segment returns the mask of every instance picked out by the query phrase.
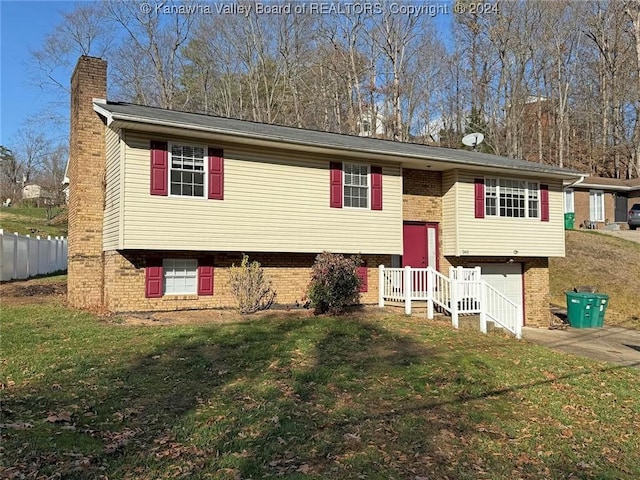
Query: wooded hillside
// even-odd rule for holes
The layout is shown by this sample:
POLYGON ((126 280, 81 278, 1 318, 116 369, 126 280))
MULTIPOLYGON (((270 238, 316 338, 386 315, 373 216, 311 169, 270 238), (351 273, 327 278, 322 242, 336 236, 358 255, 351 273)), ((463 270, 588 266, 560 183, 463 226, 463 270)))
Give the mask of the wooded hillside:
POLYGON ((292 126, 462 148, 460 140, 465 133, 481 130, 487 137, 482 149, 496 154, 583 170, 592 174, 625 178, 640 175, 640 4, 637 0, 611 1, 558 1, 495 1, 480 6, 475 2, 447 2, 418 10, 422 2, 393 3, 333 4, 333 10, 320 11, 309 2, 278 3, 281 13, 265 13, 264 5, 256 2, 222 3, 148 3, 121 1, 81 4, 53 29, 33 58, 35 76, 41 83, 59 87, 68 85, 68 74, 80 54, 101 56, 109 62, 112 88, 109 97, 143 104, 292 126))

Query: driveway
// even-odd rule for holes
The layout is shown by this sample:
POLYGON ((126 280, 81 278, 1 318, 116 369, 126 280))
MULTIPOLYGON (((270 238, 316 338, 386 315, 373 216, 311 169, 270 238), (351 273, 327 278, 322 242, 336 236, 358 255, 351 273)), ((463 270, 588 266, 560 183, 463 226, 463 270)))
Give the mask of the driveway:
POLYGON ((640 368, 640 332, 612 326, 604 326, 603 328, 583 329, 568 328, 564 330, 554 330, 527 327, 523 327, 523 337, 526 341, 548 347, 553 350, 590 358, 597 360, 610 362, 625 366, 640 368))
POLYGON ((607 234, 613 236, 640 243, 640 228, 634 231, 630 230, 613 230, 599 229, 598 232, 607 234))

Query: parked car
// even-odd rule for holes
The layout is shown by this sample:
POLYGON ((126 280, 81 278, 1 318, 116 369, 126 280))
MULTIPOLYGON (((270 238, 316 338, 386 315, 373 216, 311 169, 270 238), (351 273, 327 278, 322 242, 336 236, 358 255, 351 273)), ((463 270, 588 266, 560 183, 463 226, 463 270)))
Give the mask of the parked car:
POLYGON ((628 224, 631 230, 635 230, 640 224, 640 203, 635 203, 631 208, 628 213, 628 224))

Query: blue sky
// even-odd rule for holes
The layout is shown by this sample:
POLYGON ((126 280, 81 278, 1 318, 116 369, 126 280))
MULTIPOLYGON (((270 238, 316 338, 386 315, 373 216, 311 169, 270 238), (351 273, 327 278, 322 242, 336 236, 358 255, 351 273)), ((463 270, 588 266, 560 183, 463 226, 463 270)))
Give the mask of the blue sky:
POLYGON ((10 144, 17 131, 28 117, 36 115, 45 107, 49 100, 38 87, 29 84, 28 64, 30 49, 37 49, 42 43, 44 38, 60 20, 60 12, 73 9, 73 2, 51 1, 1 1, 0 3, 0 55, 1 69, 0 82, 1 103, 0 144, 5 145, 10 144))
MULTIPOLYGON (((11 146, 18 130, 24 125, 28 118, 36 116, 43 111, 52 100, 49 95, 38 87, 30 83, 28 63, 30 59, 30 50, 37 49, 43 44, 44 39, 60 21, 62 12, 71 11, 78 2, 52 0, 30 1, 10 1, 0 0, 0 117, 0 145, 11 146)), ((450 29, 451 15, 436 15, 436 23, 441 31, 450 29)), ((441 0, 437 2, 422 1, 415 3, 426 5, 451 4, 450 0, 441 0)), ((66 135, 66 128, 62 133, 58 129, 53 136, 66 135)))

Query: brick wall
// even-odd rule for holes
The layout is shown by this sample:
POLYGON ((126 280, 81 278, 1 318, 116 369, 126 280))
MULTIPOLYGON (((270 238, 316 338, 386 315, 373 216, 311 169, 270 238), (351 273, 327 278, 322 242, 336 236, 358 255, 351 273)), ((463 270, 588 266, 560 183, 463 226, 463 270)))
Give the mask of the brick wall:
POLYGON ((440 223, 442 220, 442 176, 440 172, 436 172, 412 169, 403 169, 403 220, 409 221, 435 222, 440 223))
MULTIPOLYGON (((404 168, 403 171, 403 221, 429 222, 438 223, 439 233, 439 239, 442 239, 442 174, 439 172, 404 168)), ((447 275, 450 264, 447 258, 442 255, 442 241, 440 240, 438 248, 440 271, 445 272, 447 275)))
MULTIPOLYGON (((575 223, 574 228, 578 229, 583 222, 590 219, 590 197, 589 190, 574 190, 574 201, 575 223)), ((604 214, 605 218, 609 223, 613 223, 615 220, 615 198, 611 192, 604 191, 604 214)), ((602 228, 605 224, 605 222, 597 222, 598 228, 602 228)))
MULTIPOLYGON (((524 292, 524 307, 525 325, 535 327, 548 327, 550 317, 549 304, 549 277, 548 258, 544 257, 532 257, 530 258, 515 258, 517 262, 522 263, 524 292)), ((510 259, 507 257, 447 257, 453 266, 472 267, 479 263, 505 263, 510 259)), ((448 275, 448 270, 443 272, 448 275)))
MULTIPOLYGON (((202 258, 203 252, 127 252, 123 254, 112 251, 105 254, 105 305, 108 310, 116 312, 137 311, 156 311, 234 307, 235 301, 228 287, 229 268, 234 262, 237 266, 242 260, 242 253, 220 253, 204 254, 209 258, 213 258, 214 269, 214 296, 187 295, 183 296, 166 296, 162 298, 145 298, 145 267, 152 259, 171 258, 202 258)), ((293 306, 295 302, 304 303, 306 289, 310 279, 311 269, 315 259, 315 254, 248 253, 250 260, 255 260, 261 263, 267 277, 271 279, 273 287, 277 294, 276 303, 293 306)), ((374 304, 378 302, 378 264, 390 265, 390 257, 381 255, 364 255, 363 258, 368 266, 368 292, 361 293, 361 304, 374 304)))
POLYGON ((74 307, 94 309, 100 309, 103 305, 103 265, 102 242, 104 199, 105 151, 105 126, 101 119, 93 110, 92 102, 94 98, 106 99, 106 62, 97 58, 82 56, 79 60, 71 80, 71 112, 69 166, 68 175, 70 180, 69 203, 68 296, 69 303, 74 307))

